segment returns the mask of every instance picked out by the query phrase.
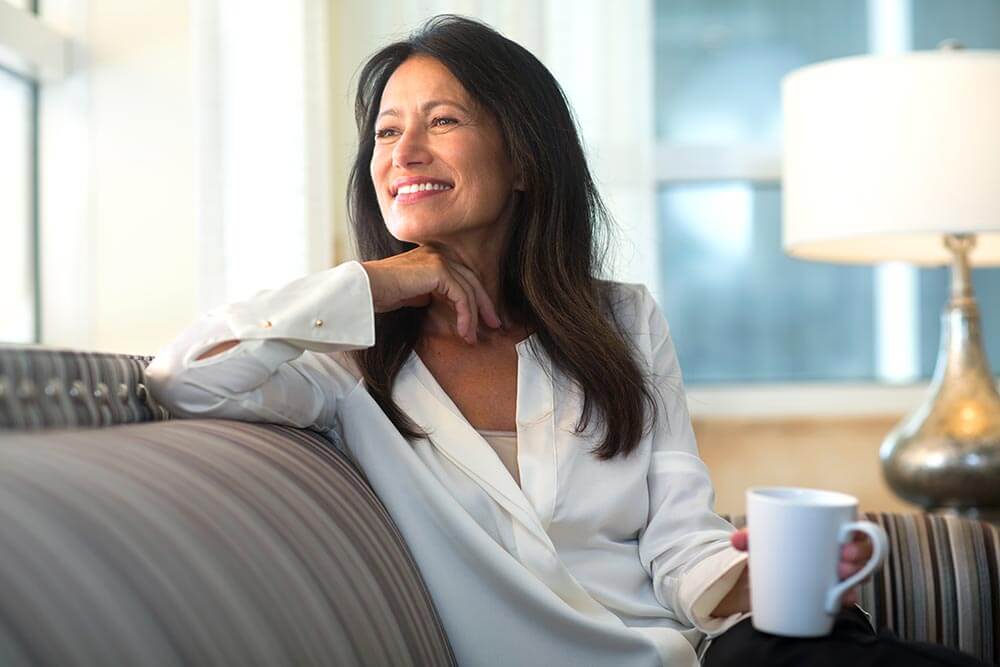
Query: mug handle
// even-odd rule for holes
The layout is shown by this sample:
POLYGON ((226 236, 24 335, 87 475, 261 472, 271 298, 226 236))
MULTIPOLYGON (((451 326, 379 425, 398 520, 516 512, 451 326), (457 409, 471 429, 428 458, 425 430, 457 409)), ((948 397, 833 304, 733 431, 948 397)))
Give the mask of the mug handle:
POLYGON ((864 532, 871 538, 873 546, 873 552, 872 556, 862 569, 833 587, 828 591, 826 599, 826 613, 831 614, 837 614, 840 600, 845 593, 871 574, 883 561, 888 551, 888 541, 885 531, 875 523, 867 521, 856 521, 841 525, 837 543, 842 546, 849 540, 852 532, 857 531, 864 532))

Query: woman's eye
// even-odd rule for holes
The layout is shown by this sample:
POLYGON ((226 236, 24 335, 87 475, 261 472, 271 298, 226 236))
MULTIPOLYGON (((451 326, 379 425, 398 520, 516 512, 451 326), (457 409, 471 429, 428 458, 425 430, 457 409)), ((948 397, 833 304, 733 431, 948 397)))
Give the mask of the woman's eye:
POLYGON ((435 118, 432 122, 432 126, 439 127, 451 125, 458 123, 457 119, 444 117, 435 118))
POLYGON ((375 137, 379 139, 386 138, 394 135, 397 131, 393 128, 384 128, 375 131, 375 137))

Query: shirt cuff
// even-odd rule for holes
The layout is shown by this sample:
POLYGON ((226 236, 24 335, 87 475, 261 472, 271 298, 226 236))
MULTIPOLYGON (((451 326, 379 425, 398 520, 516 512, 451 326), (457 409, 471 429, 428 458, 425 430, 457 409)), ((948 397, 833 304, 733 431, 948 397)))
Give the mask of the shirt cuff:
POLYGON ((350 261, 332 268, 305 276, 278 289, 263 291, 246 301, 227 306, 220 314, 226 321, 234 339, 244 340, 280 339, 303 349, 321 352, 329 352, 370 347, 375 344, 375 318, 370 284, 367 272, 358 261, 350 261))
POLYGON ((727 548, 703 559, 683 575, 679 586, 678 599, 686 616, 696 628, 710 637, 718 636, 733 626, 751 615, 749 611, 736 613, 726 617, 715 617, 710 614, 732 589, 739 579, 748 563, 748 554, 728 546, 727 548))

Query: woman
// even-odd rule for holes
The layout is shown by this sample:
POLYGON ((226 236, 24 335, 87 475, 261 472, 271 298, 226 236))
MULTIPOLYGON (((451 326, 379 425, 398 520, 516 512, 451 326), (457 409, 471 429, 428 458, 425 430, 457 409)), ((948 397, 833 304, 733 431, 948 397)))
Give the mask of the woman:
MULTIPOLYGON (((606 215, 587 168, 570 112, 555 79, 529 52, 477 22, 446 16, 433 19, 418 33, 375 54, 361 72, 356 110, 361 139, 350 183, 350 211, 361 262, 349 262, 209 314, 161 352, 147 370, 152 392, 177 414, 285 423, 326 432, 363 469, 406 539, 430 589, 460 664, 696 665, 710 641, 748 618, 745 537, 712 512, 713 493, 706 468, 699 458, 683 396, 680 372, 665 320, 645 287, 599 281, 606 215)), ((845 554, 842 576, 856 571, 870 551, 858 542, 845 554)))

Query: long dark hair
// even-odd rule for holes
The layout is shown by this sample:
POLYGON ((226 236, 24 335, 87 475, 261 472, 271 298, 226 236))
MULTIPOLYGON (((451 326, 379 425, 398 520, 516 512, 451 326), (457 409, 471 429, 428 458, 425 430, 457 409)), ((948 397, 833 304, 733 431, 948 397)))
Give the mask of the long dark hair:
MULTIPOLYGON (((592 453, 603 461, 633 451, 656 416, 656 403, 626 335, 614 317, 611 286, 599 278, 606 260, 610 219, 593 182, 566 98, 552 74, 528 51, 480 22, 453 15, 432 18, 406 40, 391 44, 372 56, 360 72, 355 108, 360 143, 349 181, 349 214, 361 261, 390 257, 417 247, 394 238, 384 226, 369 168, 375 143, 375 123, 382 94, 390 76, 407 58, 421 53, 443 63, 476 101, 496 118, 513 167, 525 187, 515 201, 508 245, 500 262, 502 299, 505 307, 533 331, 554 365, 581 387, 585 401, 576 427, 578 434, 587 430, 595 409, 603 415, 605 429, 592 453)), ((406 308, 376 315, 376 345, 353 353, 370 393, 400 432, 410 439, 428 437, 392 400, 392 385, 419 338, 425 308, 406 308)))

